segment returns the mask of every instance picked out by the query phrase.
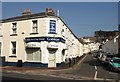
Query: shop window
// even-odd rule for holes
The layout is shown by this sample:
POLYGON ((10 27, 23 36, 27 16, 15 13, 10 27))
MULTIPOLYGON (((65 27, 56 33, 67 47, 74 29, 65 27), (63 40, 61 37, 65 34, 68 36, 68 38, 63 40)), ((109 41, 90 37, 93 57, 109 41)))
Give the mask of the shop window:
POLYGON ((38 21, 37 20, 33 20, 32 23, 32 33, 38 33, 38 21))
POLYGON ((27 56, 27 60, 30 61, 41 61, 41 50, 36 48, 37 49, 33 48, 27 48, 26 50, 27 56))

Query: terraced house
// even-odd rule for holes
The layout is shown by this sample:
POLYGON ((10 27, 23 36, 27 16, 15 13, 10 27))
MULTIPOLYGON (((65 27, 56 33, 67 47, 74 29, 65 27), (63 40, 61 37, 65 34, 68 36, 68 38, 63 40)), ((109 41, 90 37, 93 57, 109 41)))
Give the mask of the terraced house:
POLYGON ((0 42, 1 52, 1 57, 5 57, 5 61, 7 65, 16 65, 19 60, 22 60, 24 66, 31 66, 50 67, 57 67, 61 66, 62 63, 66 63, 69 58, 71 59, 74 58, 79 57, 83 55, 83 53, 80 47, 82 45, 78 38, 76 37, 72 31, 71 31, 63 20, 63 19, 58 16, 51 8, 46 8, 45 12, 35 14, 31 14, 30 9, 26 9, 22 14, 22 16, 20 16, 4 19, 1 21, 2 25, 1 30, 0 42))

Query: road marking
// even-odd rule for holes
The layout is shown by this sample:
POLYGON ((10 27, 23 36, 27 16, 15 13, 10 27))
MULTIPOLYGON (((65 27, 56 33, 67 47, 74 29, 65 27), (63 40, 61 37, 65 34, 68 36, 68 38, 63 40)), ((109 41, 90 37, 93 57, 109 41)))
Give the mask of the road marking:
POLYGON ((94 80, 98 79, 97 78, 97 70, 95 73, 94 80))
POLYGON ((95 66, 95 71, 94 80, 98 79, 97 78, 97 74, 98 74, 97 70, 97 66, 95 66))
POLYGON ((97 66, 95 66, 95 70, 97 70, 97 66))

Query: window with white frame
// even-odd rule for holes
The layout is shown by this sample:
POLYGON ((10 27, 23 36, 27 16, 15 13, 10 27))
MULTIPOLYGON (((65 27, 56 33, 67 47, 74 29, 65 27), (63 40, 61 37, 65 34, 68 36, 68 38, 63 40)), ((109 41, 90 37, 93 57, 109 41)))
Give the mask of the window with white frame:
POLYGON ((0 35, 2 35, 2 28, 0 28, 0 35))
POLYGON ((17 23, 15 22, 16 23, 12 23, 12 34, 17 34, 17 23))
POLYGON ((65 35, 65 31, 66 30, 62 29, 61 33, 64 38, 65 35))
POLYGON ((0 26, 0 35, 2 35, 2 26, 0 26))
POLYGON ((36 20, 32 20, 32 33, 38 33, 38 21, 36 20))
POLYGON ((41 50, 38 48, 27 48, 26 51, 27 55, 26 59, 27 57, 27 61, 41 61, 41 56, 42 58, 41 54, 41 50))
POLYGON ((16 42, 14 41, 15 42, 11 42, 11 55, 16 55, 16 42))

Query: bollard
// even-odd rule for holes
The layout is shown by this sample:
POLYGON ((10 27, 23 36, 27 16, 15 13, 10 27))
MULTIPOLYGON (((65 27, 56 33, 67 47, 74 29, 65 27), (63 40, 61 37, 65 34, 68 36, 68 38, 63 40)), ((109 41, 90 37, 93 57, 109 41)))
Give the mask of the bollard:
POLYGON ((18 60, 16 67, 17 66, 18 67, 22 67, 22 60, 18 60))

